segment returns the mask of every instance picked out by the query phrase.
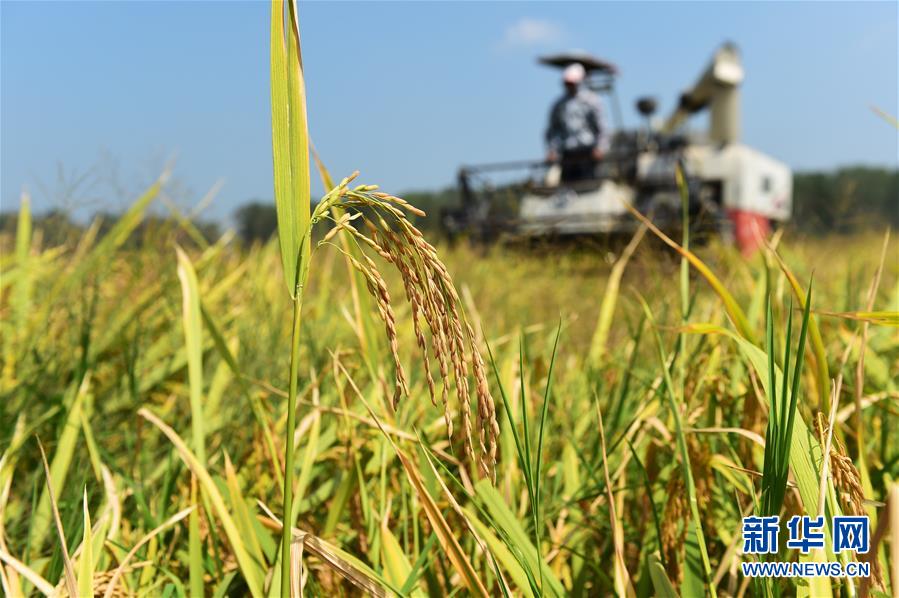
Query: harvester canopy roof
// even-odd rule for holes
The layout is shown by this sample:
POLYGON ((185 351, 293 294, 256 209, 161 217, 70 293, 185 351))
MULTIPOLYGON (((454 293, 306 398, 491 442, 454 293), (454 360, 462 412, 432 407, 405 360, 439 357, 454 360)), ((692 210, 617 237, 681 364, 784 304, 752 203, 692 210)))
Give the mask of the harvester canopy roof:
POLYGON ((588 73, 593 72, 597 72, 605 74, 614 75, 618 73, 617 67, 613 64, 603 60, 584 51, 577 51, 572 51, 549 55, 542 56, 538 58, 538 62, 545 65, 558 68, 564 68, 571 64, 576 63, 581 64, 588 73))

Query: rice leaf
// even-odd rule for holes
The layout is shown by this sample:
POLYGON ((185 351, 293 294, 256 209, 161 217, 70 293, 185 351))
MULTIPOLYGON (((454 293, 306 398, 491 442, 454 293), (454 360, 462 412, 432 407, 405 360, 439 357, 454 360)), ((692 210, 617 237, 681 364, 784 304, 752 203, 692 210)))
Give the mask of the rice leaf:
POLYGON ((464 584, 472 595, 486 597, 487 591, 472 565, 433 498, 429 492, 421 475, 411 461, 390 436, 361 394, 357 394, 376 423, 383 436, 390 444, 401 463, 408 479, 411 483, 418 499, 444 552, 447 556, 464 584))
POLYGON ((895 588, 899 583, 899 482, 893 482, 889 488, 889 494, 888 503, 890 527, 890 571, 892 583, 895 588))
MULTIPOLYGON (((808 331, 810 336, 812 353, 814 358, 813 363, 815 370, 815 379, 819 402, 822 406, 822 411, 826 413, 830 411, 829 407, 830 389, 830 375, 828 367, 826 352, 816 317, 812 315, 809 319, 808 331)), ((772 244, 766 242, 769 250, 774 256, 791 287, 800 309, 806 309, 805 293, 796 277, 772 244)))
MULTIPOLYGON (((387 580, 397 587, 404 587, 413 572, 412 566, 398 541, 386 524, 386 518, 382 523, 380 531, 381 535, 381 552, 387 580)), ((416 588, 407 595, 421 597, 425 595, 420 588, 416 588)))
POLYGON ((589 355, 589 363, 596 367, 600 365, 600 360, 606 351, 609 332, 611 328, 620 287, 621 280, 627 265, 643 238, 647 229, 645 225, 641 224, 637 231, 614 264, 605 287, 595 330, 591 341, 589 355))
POLYGON ((69 471, 81 427, 81 414, 84 404, 88 399, 91 382, 91 373, 87 372, 76 387, 74 382, 69 388, 64 402, 69 405, 59 438, 58 438, 52 462, 49 467, 46 487, 42 492, 31 520, 28 535, 28 544, 32 550, 31 558, 36 557, 45 539, 52 521, 53 495, 59 496, 64 487, 69 471))
POLYGON ((488 596, 487 591, 461 547, 451 528, 426 488, 420 475, 406 455, 394 445, 407 476, 412 484, 419 499, 444 551, 459 574, 463 583, 474 596, 488 596))
MULTIPOLYGON (((782 389, 779 396, 776 392, 769 397, 770 405, 765 444, 765 461, 762 480, 762 516, 779 515, 785 497, 789 471, 789 460, 797 411, 799 388, 799 383, 801 379, 805 345, 809 322, 811 291, 811 285, 804 301, 805 306, 796 357, 791 373, 790 366, 790 353, 792 334, 792 310, 789 311, 786 333, 785 352, 783 362, 786 369, 782 377, 782 389), (792 386, 788 391, 788 382, 792 374, 792 386)), ((768 387, 773 390, 777 388, 777 379, 774 361, 774 351, 773 314, 769 297, 767 312, 767 321, 766 332, 768 359, 768 387)))
POLYGON ((301 284, 301 270, 309 258, 310 243, 307 231, 309 226, 311 205, 308 140, 306 117, 305 87, 300 49, 298 24, 294 2, 290 0, 287 18, 283 0, 273 0, 271 18, 271 103, 274 186, 280 248, 285 281, 292 298, 297 298, 301 284))
MULTIPOLYGON (((299 501, 306 497, 308 486, 313 474, 313 470, 318 452, 320 439, 321 425, 321 419, 320 412, 314 411, 309 416, 311 419, 305 448, 302 455, 295 493, 295 496, 299 501)), ((299 515, 299 508, 294 508, 293 518, 295 523, 299 515)))
POLYGON ((272 473, 275 478, 279 488, 283 488, 283 475, 277 459, 277 451, 269 422, 257 396, 253 395, 248 388, 247 381, 235 357, 224 338, 216 322, 201 302, 201 311, 204 323, 212 338, 214 345, 223 361, 231 370, 238 382, 242 393, 245 399, 249 404, 253 415, 263 434, 263 439, 269 454, 269 458, 272 464, 272 473))
POLYGON ((205 595, 203 551, 200 535, 199 508, 199 499, 197 489, 196 476, 192 474, 190 488, 190 503, 192 508, 188 521, 188 557, 189 585, 191 596, 201 596, 205 595))
POLYGON ((118 566, 113 573, 106 588, 103 598, 111 598, 115 595, 115 591, 118 581, 124 573, 129 563, 141 548, 161 533, 175 524, 182 520, 194 511, 197 507, 193 506, 180 511, 142 537, 140 541, 134 545, 120 562, 118 566))
POLYGON ((499 493, 488 480, 480 480, 475 486, 476 495, 482 501, 494 524, 507 538, 510 549, 520 554, 527 569, 537 578, 541 569, 545 585, 544 592, 551 595, 564 596, 565 592, 561 583, 541 557, 519 521, 509 508, 499 493))
POLYGON ((203 366, 202 355, 203 351, 202 324, 200 309, 199 287, 196 274, 190 260, 180 247, 176 247, 178 265, 177 271, 182 293, 182 318, 188 367, 189 386, 193 448, 201 463, 206 463, 205 446, 205 420, 203 412, 203 366))
POLYGON ((701 558, 706 587, 710 595, 715 598, 716 594, 711 572, 707 547, 698 508, 698 503, 689 454, 685 437, 681 410, 676 400, 674 386, 670 375, 668 363, 661 337, 655 326, 654 317, 647 303, 640 297, 643 310, 650 325, 654 332, 668 405, 675 425, 675 433, 679 455, 681 460, 681 469, 684 480, 692 521, 694 534, 701 558))
POLYGON ((264 563, 263 551, 253 523, 253 518, 241 491, 237 476, 229 456, 226 452, 224 456, 225 464, 225 476, 232 512, 241 537, 245 539, 247 550, 253 560, 264 563))
POLYGON ((671 582, 668 578, 664 568, 660 562, 658 554, 654 553, 649 555, 649 563, 648 567, 655 594, 659 598, 678 598, 678 595, 671 582))
POLYGON ((51 506, 53 518, 55 524, 63 562, 65 586, 70 596, 78 596, 78 586, 72 561, 69 555, 64 531, 51 481, 51 471, 47 461, 45 452, 39 439, 37 439, 38 446, 41 454, 49 500, 51 506))
POLYGON ((86 486, 83 493, 83 537, 81 553, 79 560, 78 569, 77 587, 79 596, 92 596, 94 592, 93 588, 94 560, 92 547, 91 522, 88 504, 86 486))
POLYGON ((719 297, 724 305, 725 310, 734 325, 741 336, 754 343, 755 336, 749 325, 747 317, 733 296, 707 265, 692 252, 675 242, 657 227, 645 216, 629 203, 625 202, 626 208, 643 224, 667 245, 676 251, 690 263, 705 279, 719 297))
POLYGON ((209 473, 174 430, 146 408, 141 408, 137 413, 142 417, 157 427, 174 445, 180 457, 198 479, 201 487, 208 497, 215 513, 221 523, 232 549, 235 554, 240 570, 246 581, 250 592, 254 596, 263 596, 263 563, 254 560, 247 550, 243 539, 215 483, 209 473))
MULTIPOLYGON (((304 549, 319 558, 326 565, 345 579, 363 591, 377 597, 389 596, 388 591, 397 592, 389 582, 356 557, 334 545, 312 534, 293 527, 291 531, 294 539, 302 539, 304 549)), ((261 501, 259 505, 266 514, 267 518, 259 517, 263 524, 271 529, 279 531, 283 531, 283 524, 261 501)))
POLYGON ((52 584, 45 579, 38 573, 24 563, 14 557, 4 550, 0 548, 0 560, 7 564, 7 566, 31 583, 35 588, 46 596, 52 596, 57 592, 52 584))
MULTIPOLYGON (((880 117, 895 128, 899 129, 899 120, 894 116, 890 114, 876 106, 871 106, 871 110, 880 117)), ((896 577, 893 578, 896 579, 896 577)))
POLYGON ((533 580, 535 586, 537 581, 525 570, 520 557, 516 557, 502 540, 468 508, 462 507, 467 520, 475 529, 480 537, 484 539, 489 548, 491 553, 502 567, 510 576, 520 592, 525 596, 536 596, 531 588, 533 580))
POLYGON ((895 328, 899 328, 899 311, 865 311, 835 312, 820 310, 815 310, 815 313, 826 316, 858 321, 865 322, 879 326, 895 328))
MULTIPOLYGON (((805 513, 813 518, 819 516, 818 501, 820 478, 819 472, 822 455, 822 448, 816 436, 810 430, 799 412, 794 422, 794 428, 789 447, 789 465, 795 479, 805 513)), ((686 327, 686 332, 702 334, 722 334, 734 340, 739 351, 755 370, 762 384, 769 412, 777 407, 771 401, 773 389, 782 383, 783 375, 780 369, 775 364, 774 369, 775 384, 771 384, 769 376, 769 355, 763 350, 731 331, 717 325, 693 323, 686 327)), ((828 481, 829 487, 827 505, 825 511, 831 515, 840 514, 839 508, 831 497, 833 495, 832 482, 828 481)), ((830 529, 825 525, 826 545, 830 545, 830 529)))
POLYGON ((616 513, 615 500, 609 471, 602 412, 597 402, 596 406, 600 435, 600 444, 605 486, 609 509, 610 528, 612 532, 612 538, 614 557, 614 581, 616 593, 620 596, 634 597, 635 593, 628 574, 624 557, 624 547, 623 532, 620 521, 616 513))

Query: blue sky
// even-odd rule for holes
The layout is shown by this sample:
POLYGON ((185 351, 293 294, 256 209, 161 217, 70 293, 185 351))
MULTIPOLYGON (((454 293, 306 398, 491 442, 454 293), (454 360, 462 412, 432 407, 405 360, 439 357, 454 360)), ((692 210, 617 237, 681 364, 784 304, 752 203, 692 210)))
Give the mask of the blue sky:
MULTIPOLYGON (((392 192, 450 185, 459 164, 539 157, 547 107, 559 91, 558 73, 534 64, 538 53, 580 47, 613 61, 620 67, 619 95, 626 126, 637 123, 633 100, 644 93, 657 96, 666 115, 681 90, 692 83, 721 41, 732 40, 740 46, 747 74, 743 90, 743 136, 745 141, 801 170, 859 163, 897 166, 897 132, 871 113, 869 104, 897 113, 897 3, 486 3, 301 3, 300 21, 309 97, 310 130, 315 144, 335 177, 360 169, 364 182, 376 182, 392 192)), ((154 178, 169 157, 176 157, 174 197, 187 206, 197 201, 220 178, 225 183, 205 216, 225 218, 244 200, 272 197, 268 75, 268 6, 265 2, 4 3, 0 4, 2 80, 0 87, 0 201, 4 210, 15 208, 23 184, 30 190, 37 210, 60 205, 82 211, 122 208, 128 197, 154 178)))

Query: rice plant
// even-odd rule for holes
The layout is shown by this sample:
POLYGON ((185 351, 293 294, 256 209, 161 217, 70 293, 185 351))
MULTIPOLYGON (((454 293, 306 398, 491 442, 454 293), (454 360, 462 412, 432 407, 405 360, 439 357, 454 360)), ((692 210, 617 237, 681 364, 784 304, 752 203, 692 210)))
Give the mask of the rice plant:
POLYGON ((294 3, 275 0, 271 12, 273 173, 279 233, 271 242, 242 247, 230 236, 200 244, 189 220, 174 214, 142 245, 132 241, 169 177, 164 173, 105 233, 97 221, 60 246, 47 243, 23 196, 15 235, 0 236, 0 356, 0 580, 4 595, 192 596, 351 595, 599 596, 888 595, 895 593, 899 552, 899 446, 895 440, 899 370, 899 264, 889 231, 837 238, 804 238, 785 228, 751 261, 719 241, 697 248, 686 231, 677 242, 635 210, 639 227, 629 243, 608 260, 592 252, 542 253, 498 246, 484 252, 425 238, 417 225, 423 212, 352 174, 335 183, 308 139, 300 42, 301 21, 294 3), (774 579, 760 584, 742 575, 741 518, 764 514, 870 516, 871 546, 866 554, 779 550, 778 560, 868 563, 871 574, 863 578, 774 579), (317 202, 310 195, 310 153, 326 192, 317 202))

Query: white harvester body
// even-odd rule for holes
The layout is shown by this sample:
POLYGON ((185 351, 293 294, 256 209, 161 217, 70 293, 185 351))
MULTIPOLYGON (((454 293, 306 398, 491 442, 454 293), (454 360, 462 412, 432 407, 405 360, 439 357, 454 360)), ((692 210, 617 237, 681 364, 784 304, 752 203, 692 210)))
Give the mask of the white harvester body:
POLYGON ((792 172, 789 166, 751 147, 738 143, 734 143, 725 146, 697 145, 688 146, 685 151, 687 170, 705 184, 720 184, 720 199, 722 207, 728 211, 736 210, 753 213, 775 221, 788 221, 791 215, 792 201, 792 172))

